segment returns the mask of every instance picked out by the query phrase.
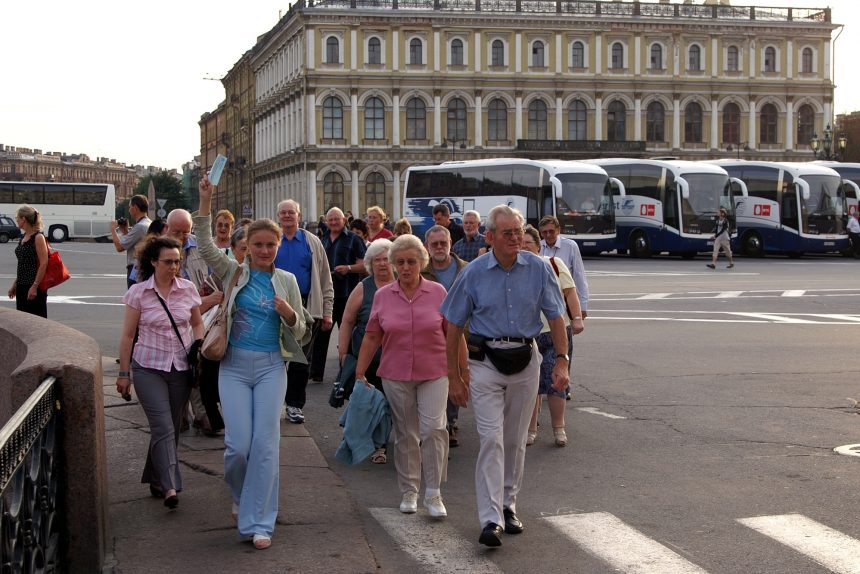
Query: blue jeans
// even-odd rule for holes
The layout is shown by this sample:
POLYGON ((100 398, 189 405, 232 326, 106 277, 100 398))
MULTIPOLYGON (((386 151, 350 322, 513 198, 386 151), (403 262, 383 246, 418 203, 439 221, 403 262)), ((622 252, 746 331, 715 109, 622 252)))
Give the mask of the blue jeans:
POLYGON ((279 474, 280 412, 287 384, 283 356, 278 352, 258 352, 241 349, 230 344, 222 361, 219 376, 219 389, 225 425, 225 480, 229 487, 234 501, 239 506, 238 527, 241 536, 260 534, 271 537, 278 512, 279 474))

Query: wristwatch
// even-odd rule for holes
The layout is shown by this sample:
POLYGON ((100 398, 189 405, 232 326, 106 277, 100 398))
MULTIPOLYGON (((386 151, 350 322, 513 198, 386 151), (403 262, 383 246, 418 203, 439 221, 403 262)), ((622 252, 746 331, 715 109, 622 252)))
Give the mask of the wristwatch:
POLYGON ((557 354, 557 359, 561 358, 564 359, 570 364, 570 358, 568 354, 557 354))

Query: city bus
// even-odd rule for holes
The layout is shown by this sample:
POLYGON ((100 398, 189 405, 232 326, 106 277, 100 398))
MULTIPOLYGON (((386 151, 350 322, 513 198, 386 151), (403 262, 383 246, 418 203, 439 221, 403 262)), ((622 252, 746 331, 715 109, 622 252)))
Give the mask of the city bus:
MULTIPOLYGON (((576 241, 583 253, 595 254, 615 249, 615 217, 610 178, 602 168, 587 163, 555 160, 504 159, 453 161, 438 165, 410 167, 407 171, 404 186, 404 215, 409 221, 415 234, 421 237, 433 223, 432 208, 439 203, 447 205, 451 212, 452 220, 459 221, 467 210, 478 210, 484 222, 490 209, 499 204, 506 204, 521 211, 527 222, 536 228, 543 215, 554 215, 559 219, 561 234, 576 241)), ((615 181, 616 186, 623 192, 623 183, 615 181)))
POLYGON ((41 214, 45 233, 50 241, 59 243, 69 239, 84 238, 94 238, 110 234, 110 223, 115 217, 115 187, 109 184, 0 181, 0 213, 14 215, 20 205, 25 204, 31 205, 41 214))
POLYGON ((662 252, 680 255, 685 258, 693 258, 698 252, 711 251, 713 247, 713 235, 719 208, 725 208, 733 221, 735 194, 744 194, 742 182, 737 181, 739 192, 733 191, 732 180, 724 169, 707 163, 677 160, 614 158, 585 160, 603 168, 611 177, 621 181, 626 191, 625 195, 618 194, 614 197, 617 229, 617 249, 620 254, 628 253, 634 258, 644 258, 662 252))
POLYGON ((732 176, 741 179, 746 185, 749 195, 735 203, 740 250, 748 255, 759 257, 767 253, 781 253, 796 258, 807 252, 820 253, 842 251, 848 248, 848 237, 845 228, 846 202, 842 177, 833 169, 812 163, 775 162, 722 159, 708 162, 723 167, 732 176))
POLYGON ((846 219, 849 214, 854 213, 858 213, 858 200, 860 200, 860 163, 847 163, 832 161, 814 161, 813 164, 831 168, 837 172, 843 178, 844 190, 847 206, 846 219))

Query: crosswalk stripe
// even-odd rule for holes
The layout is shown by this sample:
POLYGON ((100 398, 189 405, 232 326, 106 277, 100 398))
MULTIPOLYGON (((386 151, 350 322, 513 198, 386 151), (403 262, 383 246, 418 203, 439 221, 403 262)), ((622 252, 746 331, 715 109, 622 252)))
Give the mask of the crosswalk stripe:
POLYGON ((466 540, 453 528, 442 521, 436 521, 422 514, 404 514, 393 508, 370 508, 371 514, 397 543, 429 572, 447 573, 452 572, 483 574, 503 574, 502 570, 494 563, 481 554, 476 545, 466 540))
POLYGON ((706 574, 705 570, 686 560, 665 546, 643 535, 611 514, 603 512, 552 516, 544 518, 557 530, 592 554, 606 561, 620 572, 634 574, 706 574))
POLYGON ((626 417, 604 412, 594 407, 577 407, 576 411, 577 410, 588 413, 602 416, 607 418, 614 419, 626 419, 626 417))
POLYGON ((643 300, 662 299, 673 295, 673 293, 649 293, 638 297, 639 300, 643 300))
POLYGON ((860 574, 860 541, 799 514, 765 516, 737 519, 740 523, 791 548, 813 559, 833 572, 840 574, 860 574))
POLYGON ((807 291, 803 290, 787 290, 782 292, 781 296, 784 297, 803 297, 807 291))
POLYGON ((773 322, 780 323, 812 324, 816 323, 815 321, 811 321, 794 317, 788 317, 780 315, 768 313, 757 313, 733 312, 729 314, 746 317, 766 319, 773 322))
POLYGON ((745 292, 741 291, 723 291, 715 295, 714 298, 738 298, 745 292))

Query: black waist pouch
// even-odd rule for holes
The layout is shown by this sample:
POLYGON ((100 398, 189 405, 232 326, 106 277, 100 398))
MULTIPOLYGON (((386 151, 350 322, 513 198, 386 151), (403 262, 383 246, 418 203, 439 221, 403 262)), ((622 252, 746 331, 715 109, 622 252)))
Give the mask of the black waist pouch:
POLYGON ((469 359, 480 361, 485 360, 485 345, 486 339, 482 336, 470 333, 467 338, 467 347, 469 354, 469 359))
POLYGON ((485 344, 484 347, 486 355, 498 371, 506 375, 512 375, 520 372, 526 368, 530 362, 532 357, 532 345, 525 345, 508 348, 494 348, 490 347, 485 344))

